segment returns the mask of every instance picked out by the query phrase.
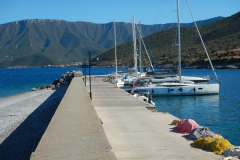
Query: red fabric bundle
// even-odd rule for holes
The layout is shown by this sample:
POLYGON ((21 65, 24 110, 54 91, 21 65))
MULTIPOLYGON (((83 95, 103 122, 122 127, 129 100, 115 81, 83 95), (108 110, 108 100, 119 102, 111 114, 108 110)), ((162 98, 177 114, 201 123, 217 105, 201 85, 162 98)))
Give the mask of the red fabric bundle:
POLYGON ((181 120, 178 124, 177 127, 176 127, 172 130, 176 131, 174 132, 185 133, 185 132, 190 133, 195 127, 199 126, 194 120, 190 119, 185 119, 181 120))

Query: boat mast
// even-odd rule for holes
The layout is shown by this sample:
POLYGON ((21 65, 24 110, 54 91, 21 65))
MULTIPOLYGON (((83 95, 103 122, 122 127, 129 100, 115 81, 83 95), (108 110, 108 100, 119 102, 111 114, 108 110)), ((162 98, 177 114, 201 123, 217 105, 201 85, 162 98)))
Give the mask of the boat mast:
POLYGON ((139 22, 139 36, 140 34, 139 39, 139 62, 140 74, 140 78, 141 76, 142 70, 141 72, 142 68, 141 63, 141 22, 139 22))
POLYGON ((135 21, 135 16, 133 16, 132 29, 133 27, 133 39, 134 53, 134 66, 135 74, 137 74, 137 60, 136 45, 136 36, 135 21))
POLYGON ((114 30, 115 44, 115 63, 116 67, 115 65, 116 69, 116 79, 117 77, 117 58, 116 45, 116 32, 115 19, 114 22, 114 30))
POLYGON ((180 22, 179 7, 179 0, 177 0, 177 7, 178 21, 178 42, 177 46, 178 44, 179 54, 179 82, 181 82, 181 50, 180 35, 180 22))

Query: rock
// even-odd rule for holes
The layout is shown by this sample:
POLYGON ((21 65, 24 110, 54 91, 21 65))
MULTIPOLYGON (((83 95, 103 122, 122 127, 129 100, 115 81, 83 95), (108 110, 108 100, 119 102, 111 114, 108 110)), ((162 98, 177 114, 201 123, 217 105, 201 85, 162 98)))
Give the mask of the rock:
POLYGON ((53 83, 52 84, 56 86, 58 82, 59 84, 60 82, 59 83, 59 79, 55 79, 53 83))
POLYGON ((67 74, 63 74, 61 78, 65 79, 67 76, 67 74))
POLYGON ((60 83, 57 83, 56 87, 54 88, 60 88, 60 83))
POLYGON ((36 89, 41 89, 41 86, 37 86, 36 89))
POLYGON ((42 86, 41 89, 46 89, 48 87, 46 86, 42 86))
POLYGON ((59 78, 59 83, 63 82, 65 80, 63 78, 59 78))
POLYGON ((48 85, 47 88, 49 90, 51 90, 55 88, 55 85, 48 85))

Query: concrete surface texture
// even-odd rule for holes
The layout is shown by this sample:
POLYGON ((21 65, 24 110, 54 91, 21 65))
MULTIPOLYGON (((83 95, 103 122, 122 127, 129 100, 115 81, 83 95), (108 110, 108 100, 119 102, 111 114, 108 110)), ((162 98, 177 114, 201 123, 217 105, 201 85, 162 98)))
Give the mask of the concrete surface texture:
POLYGON ((54 160, 65 159, 63 160, 82 159, 116 159, 114 154, 103 129, 101 122, 93 107, 90 99, 81 77, 74 77, 68 89, 56 111, 49 125, 35 151, 32 153, 31 158, 33 160, 40 160, 45 159, 54 160))
POLYGON ((83 75, 84 74, 80 71, 76 71, 75 73, 74 71, 74 77, 82 77, 83 75))
MULTIPOLYGON (((172 132, 173 126, 170 125, 173 120, 178 118, 167 113, 153 112, 145 108, 147 107, 146 103, 139 100, 119 89, 114 85, 107 82, 104 82, 100 79, 92 79, 92 83, 91 87, 92 93, 92 102, 98 115, 101 119, 103 123, 103 127, 115 155, 117 159, 140 159, 144 160, 148 159, 155 160, 153 159, 160 160, 164 159, 173 160, 210 160, 222 158, 222 157, 211 152, 205 151, 191 146, 192 141, 189 141, 184 138, 184 134, 172 132)), ((86 84, 89 91, 89 83, 86 84)))

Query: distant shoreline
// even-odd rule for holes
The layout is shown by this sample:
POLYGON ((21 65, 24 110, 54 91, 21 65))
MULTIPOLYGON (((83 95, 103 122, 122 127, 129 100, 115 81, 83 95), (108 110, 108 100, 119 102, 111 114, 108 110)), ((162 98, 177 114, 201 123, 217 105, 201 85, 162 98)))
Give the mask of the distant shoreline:
MULTIPOLYGON (((240 63, 237 65, 230 64, 224 65, 215 65, 214 68, 217 69, 240 69, 240 63)), ((188 65, 190 66, 185 66, 181 68, 183 69, 211 69, 210 65, 188 65)), ((160 69, 163 68, 161 69, 168 68, 173 68, 173 66, 171 65, 159 65, 156 67, 160 69)), ((103 66, 91 66, 91 68, 113 68, 115 67, 103 66)), ((118 66, 118 68, 127 68, 129 67, 123 66, 118 66)), ((129 68, 131 68, 130 66, 129 68)))
MULTIPOLYGON (((228 64, 226 65, 216 65, 215 64, 214 69, 240 69, 240 64, 238 65, 228 64)), ((182 69, 211 69, 210 65, 190 65, 188 66, 183 66, 182 69)), ((0 68, 1 69, 13 69, 20 68, 18 69, 25 68, 63 68, 61 67, 27 67, 13 66, 15 67, 0 68)), ((170 68, 174 68, 170 66, 172 65, 159 65, 161 66, 157 66, 157 68, 161 69, 170 68)), ((91 68, 114 68, 116 67, 104 66, 91 66, 91 68)), ((118 66, 118 68, 132 68, 134 67, 118 66)), ((74 67, 82 68, 83 67, 77 66, 74 67)))

